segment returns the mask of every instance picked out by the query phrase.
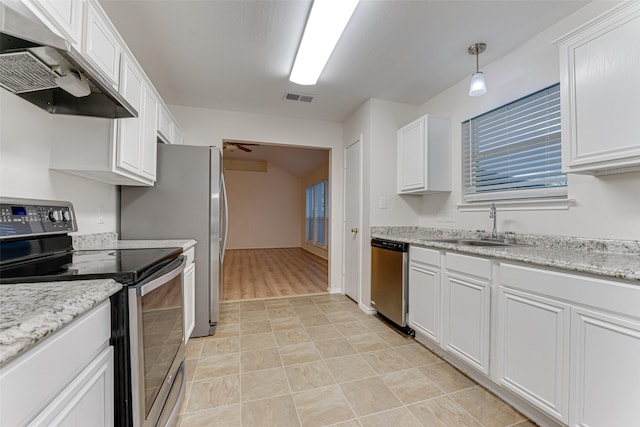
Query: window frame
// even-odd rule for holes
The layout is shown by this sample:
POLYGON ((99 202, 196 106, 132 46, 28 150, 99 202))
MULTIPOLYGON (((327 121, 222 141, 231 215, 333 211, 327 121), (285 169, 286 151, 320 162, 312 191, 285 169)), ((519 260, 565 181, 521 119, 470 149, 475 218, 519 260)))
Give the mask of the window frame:
MULTIPOLYGON (((461 123, 461 180, 463 203, 548 199, 568 199, 568 181, 566 173, 562 173, 561 132, 560 113, 559 84, 554 84, 467 120, 461 123), (507 189, 514 186, 512 180, 515 174, 512 170, 511 165, 521 167, 526 164, 523 159, 524 155, 517 153, 527 150, 529 146, 533 145, 535 138, 521 139, 502 146, 492 157, 488 156, 480 160, 490 163, 494 163, 502 156, 509 158, 510 149, 505 147, 512 143, 519 162, 513 163, 507 160, 508 165, 505 179, 497 182, 505 189, 479 191, 478 187, 489 186, 486 180, 482 181, 482 177, 478 178, 478 156, 472 153, 472 126, 477 126, 478 120, 495 117, 502 112, 510 118, 523 118, 525 115, 513 114, 508 113, 514 109, 529 102, 535 102, 549 96, 549 90, 554 95, 553 104, 547 101, 541 102, 542 106, 531 114, 550 116, 545 110, 549 110, 550 106, 557 109, 552 119, 536 122, 545 125, 552 125, 557 122, 557 130, 537 136, 542 143, 537 144, 544 149, 544 153, 553 153, 552 161, 555 167, 546 171, 552 179, 543 185, 536 185, 531 183, 523 188, 507 189), (476 185, 479 180, 481 185, 476 185)), ((507 127, 507 121, 501 125, 507 127)))
POLYGON ((328 179, 323 179, 305 188, 305 242, 323 248, 328 248, 328 220, 329 216, 328 197, 328 188, 329 184, 328 179), (322 207, 319 211, 316 204, 317 200, 317 191, 322 186, 322 207), (318 236, 319 232, 318 221, 322 221, 322 236, 318 236), (309 207, 312 213, 311 217, 308 216, 309 207), (309 240, 309 231, 311 231, 312 238, 309 240), (311 198, 309 201, 309 194, 311 198))

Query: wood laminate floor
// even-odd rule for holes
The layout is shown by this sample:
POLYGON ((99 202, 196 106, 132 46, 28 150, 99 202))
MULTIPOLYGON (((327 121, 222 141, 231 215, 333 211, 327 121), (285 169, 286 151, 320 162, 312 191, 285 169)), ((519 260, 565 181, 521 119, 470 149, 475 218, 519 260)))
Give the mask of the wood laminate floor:
POLYGON ((274 249, 243 249, 229 250, 225 251, 224 270, 223 301, 230 301, 263 298, 269 298, 326 293, 328 288, 328 261, 300 248, 276 248, 274 249))

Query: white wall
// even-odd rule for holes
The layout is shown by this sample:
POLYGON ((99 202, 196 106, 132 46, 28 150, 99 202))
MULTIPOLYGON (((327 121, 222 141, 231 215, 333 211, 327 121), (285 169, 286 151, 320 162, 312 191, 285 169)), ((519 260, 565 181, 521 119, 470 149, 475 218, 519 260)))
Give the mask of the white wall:
POLYGON ((300 218, 300 246, 307 251, 326 259, 328 259, 328 249, 306 242, 306 188, 323 180, 329 179, 329 163, 327 162, 316 169, 307 175, 301 178, 301 195, 300 218))
POLYGON ((267 172, 254 172, 225 170, 225 180, 227 191, 229 215, 229 225, 227 249, 274 248, 299 247, 301 238, 301 209, 304 205, 303 190, 300 179, 269 162, 267 172))
POLYGON ((406 198, 396 195, 396 137, 397 129, 410 121, 418 115, 418 106, 397 103, 375 99, 369 99, 356 110, 344 123, 344 149, 361 138, 362 148, 362 213, 360 241, 360 277, 361 289, 359 302, 370 309, 370 272, 371 268, 370 233, 370 225, 418 225, 421 199, 415 197, 406 198), (379 209, 380 197, 387 198, 387 209, 379 209))
MULTIPOLYGON (((472 229, 490 229, 491 221, 488 216, 488 208, 481 212, 458 211, 457 206, 462 203, 461 184, 461 122, 553 84, 559 82, 559 57, 557 48, 552 44, 553 40, 601 13, 612 6, 612 2, 595 2, 589 4, 561 22, 553 26, 527 42, 508 55, 481 68, 485 73, 488 89, 487 95, 474 98, 467 96, 468 78, 421 105, 421 113, 430 113, 448 116, 452 118, 452 176, 453 190, 449 196, 423 196, 420 217, 420 226, 472 229), (443 212, 454 212, 455 222, 451 223, 440 222, 443 212)), ((521 208, 498 208, 498 230, 515 232, 626 239, 640 239, 640 172, 598 178, 573 174, 568 176, 568 187, 569 199, 575 200, 568 209, 560 210, 521 208)))
POLYGON ((232 139, 284 145, 325 148, 330 149, 330 170, 331 192, 329 275, 330 292, 340 292, 342 288, 342 226, 343 152, 342 124, 332 122, 296 119, 274 116, 227 111, 205 109, 171 105, 170 109, 183 130, 184 143, 190 145, 215 145, 221 147, 223 139, 232 139))
MULTIPOLYGON (((80 234, 103 232, 115 232, 117 228, 118 202, 118 192, 116 186, 102 183, 55 171, 49 169, 50 150, 54 120, 60 120, 59 116, 50 114, 0 88, 0 196, 11 197, 62 200, 71 201, 74 205, 80 234), (102 225, 98 222, 102 210, 102 225)), ((70 120, 64 117, 71 126, 78 121, 91 120, 84 117, 74 117, 70 120)), ((64 138, 64 127, 56 126, 60 136, 64 138)), ((87 141, 87 146, 90 150, 91 141, 87 141)))

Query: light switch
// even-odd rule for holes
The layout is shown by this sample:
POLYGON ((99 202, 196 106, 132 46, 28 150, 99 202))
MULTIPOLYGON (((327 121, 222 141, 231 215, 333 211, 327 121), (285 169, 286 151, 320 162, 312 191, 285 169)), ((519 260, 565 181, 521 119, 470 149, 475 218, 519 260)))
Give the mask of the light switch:
POLYGON ((379 198, 379 208, 382 209, 387 209, 387 198, 383 196, 379 198))

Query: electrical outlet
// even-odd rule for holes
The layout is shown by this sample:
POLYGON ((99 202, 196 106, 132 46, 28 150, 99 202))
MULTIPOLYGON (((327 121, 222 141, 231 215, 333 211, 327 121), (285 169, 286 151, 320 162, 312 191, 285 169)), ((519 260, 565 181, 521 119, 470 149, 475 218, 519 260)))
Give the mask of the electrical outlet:
POLYGON ((379 199, 379 208, 382 209, 387 209, 387 198, 383 196, 382 195, 379 199))
POLYGON ((437 213, 437 222, 442 222, 451 223, 455 221, 454 213, 453 210, 444 210, 437 213))
POLYGON ((104 207, 102 206, 99 207, 98 218, 98 224, 104 224, 104 207))

